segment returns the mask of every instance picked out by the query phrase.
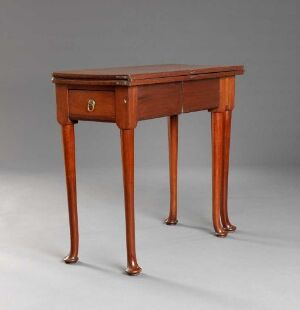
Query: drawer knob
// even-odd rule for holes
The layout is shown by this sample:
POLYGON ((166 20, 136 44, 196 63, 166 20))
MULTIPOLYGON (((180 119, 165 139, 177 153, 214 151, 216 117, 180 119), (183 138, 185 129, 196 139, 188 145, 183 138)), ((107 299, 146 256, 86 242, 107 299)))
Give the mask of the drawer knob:
POLYGON ((87 110, 90 112, 93 112, 95 108, 96 104, 95 100, 91 99, 89 99, 88 102, 87 106, 87 110))

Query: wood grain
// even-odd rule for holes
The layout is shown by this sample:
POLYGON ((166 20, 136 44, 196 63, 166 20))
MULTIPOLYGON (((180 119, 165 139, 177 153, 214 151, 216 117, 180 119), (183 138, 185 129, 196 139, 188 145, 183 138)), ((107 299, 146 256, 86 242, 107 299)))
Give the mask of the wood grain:
POLYGON ((222 72, 217 72, 207 73, 188 75, 170 76, 144 79, 136 80, 106 80, 98 79, 92 80, 75 79, 53 78, 53 83, 58 84, 62 84, 71 86, 83 85, 92 86, 90 85, 99 86, 135 86, 155 84, 162 84, 176 82, 197 80, 212 79, 226 77, 232 77, 243 73, 243 71, 226 71, 222 72))
POLYGON ((138 87, 138 96, 137 100, 138 104, 137 109, 137 116, 139 120, 142 120, 180 114, 182 109, 181 96, 181 83, 170 83, 161 85, 160 84, 143 86, 138 87))
POLYGON ((56 85, 56 108, 57 120, 60 125, 73 124, 69 117, 68 95, 68 89, 66 85, 56 85))
POLYGON ((97 85, 134 86, 141 85, 154 84, 169 83, 177 81, 181 81, 201 79, 218 78, 225 76, 232 76, 244 73, 244 66, 214 66, 192 65, 168 64, 166 65, 159 65, 137 66, 113 68, 95 69, 57 71, 53 73, 53 82, 57 84, 76 85, 76 84, 97 85))
POLYGON ((224 112, 228 110, 232 110, 234 109, 235 89, 235 78, 233 75, 232 77, 220 78, 219 81, 219 102, 218 106, 214 109, 211 109, 211 111, 216 112, 224 112))
POLYGON ((116 119, 116 123, 120 129, 132 129, 136 127, 138 119, 137 118, 137 87, 116 87, 115 93, 116 119))
POLYGON ((224 229, 221 223, 220 212, 221 214, 222 194, 223 170, 223 143, 224 117, 224 113, 213 112, 215 113, 211 113, 212 137, 212 203, 213 201, 212 211, 213 223, 216 235, 216 236, 220 237, 224 237, 228 234, 224 229))
POLYGON ((91 69, 71 70, 57 71, 52 73, 53 77, 57 78, 86 79, 111 80, 115 79, 120 80, 139 80, 144 79, 166 77, 212 73, 234 71, 242 71, 244 70, 243 66, 220 66, 198 65, 172 64, 164 64, 160 65, 146 65, 140 66, 118 67, 111 68, 91 69))
POLYGON ((115 94, 113 91, 81 90, 70 90, 68 99, 69 103, 69 115, 70 119, 79 120, 89 120, 106 121, 111 122, 115 121, 116 116, 115 107, 115 94), (90 99, 94 100, 96 103, 94 111, 88 111, 87 106, 90 99))
POLYGON ((177 216, 177 177, 178 155, 178 115, 174 115, 169 117, 168 122, 168 130, 169 152, 169 171, 170 193, 170 204, 169 215, 165 222, 168 225, 174 225, 178 223, 177 216))
POLYGON ((125 207, 126 231, 127 257, 127 267, 126 272, 130 275, 135 275, 140 273, 141 269, 137 262, 135 246, 135 230, 134 207, 134 130, 132 129, 126 130, 120 129, 121 143, 122 162, 123 172, 124 195, 125 207))
POLYGON ((65 257, 64 261, 69 264, 78 262, 79 235, 78 228, 77 202, 76 184, 75 151, 75 143, 74 124, 68 124, 63 126, 62 127, 62 135, 64 155, 65 166, 66 180, 68 203, 69 216, 70 234, 70 238, 71 242, 69 255, 65 257))
POLYGON ((219 79, 206 79, 208 80, 191 81, 187 82, 183 82, 183 111, 184 113, 197 111, 206 110, 218 107, 219 101, 219 79))
POLYGON ((223 177, 222 196, 221 215, 221 219, 224 230, 229 231, 234 231, 236 230, 236 226, 232 225, 229 219, 228 210, 228 187, 229 165, 230 145, 231 129, 231 125, 232 111, 227 111, 225 112, 224 113, 224 125, 223 134, 224 138, 223 145, 223 157, 224 155, 223 164, 223 177))

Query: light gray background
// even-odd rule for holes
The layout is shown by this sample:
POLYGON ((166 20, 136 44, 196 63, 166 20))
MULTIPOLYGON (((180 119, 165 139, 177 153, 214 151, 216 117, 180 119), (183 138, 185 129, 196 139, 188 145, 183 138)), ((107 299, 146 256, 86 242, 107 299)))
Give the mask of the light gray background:
POLYGON ((181 1, 120 1, 29 1, 0 0, 0 135, 1 197, 0 220, 0 309, 169 309, 299 309, 300 240, 299 236, 300 146, 299 98, 300 66, 300 2, 296 0, 244 1, 239 0, 181 1), (54 88, 51 82, 51 71, 63 69, 148 64, 155 63, 220 64, 245 64, 246 74, 237 78, 236 107, 233 120, 230 191, 229 199, 232 218, 239 230, 225 239, 217 239, 212 234, 210 191, 210 115, 205 112, 180 116, 179 207, 179 226, 169 228, 161 223, 168 210, 168 179, 166 118, 139 123, 136 132, 136 207, 138 259, 145 272, 135 279, 124 276, 122 272, 125 263, 123 199, 118 128, 112 124, 80 122, 76 127, 78 167, 78 194, 81 238, 80 264, 68 267, 60 259, 66 254, 69 242, 68 237, 66 198, 59 126, 56 122, 54 88))

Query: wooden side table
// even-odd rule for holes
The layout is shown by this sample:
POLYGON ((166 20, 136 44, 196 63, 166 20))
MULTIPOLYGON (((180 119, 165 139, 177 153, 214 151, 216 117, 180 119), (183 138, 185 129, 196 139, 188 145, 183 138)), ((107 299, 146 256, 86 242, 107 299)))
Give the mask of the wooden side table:
POLYGON ((114 122, 120 129, 121 147, 123 170, 126 228, 127 258, 127 273, 131 275, 139 274, 141 270, 137 262, 135 246, 134 193, 134 131, 137 125, 138 121, 161 117, 168 117, 169 145, 170 197, 170 211, 165 223, 170 225, 177 224, 177 165, 178 143, 178 114, 206 110, 211 111, 212 143, 212 213, 214 228, 217 236, 224 237, 229 233, 237 228, 229 221, 227 206, 230 133, 232 111, 234 107, 235 83, 235 76, 244 72, 243 66, 210 66, 188 65, 151 65, 145 66, 53 72, 53 81, 56 85, 57 119, 62 128, 69 214, 71 244, 70 253, 65 259, 65 263, 76 263, 78 259, 78 248, 79 242, 76 188, 74 124, 80 120, 91 121, 114 122))

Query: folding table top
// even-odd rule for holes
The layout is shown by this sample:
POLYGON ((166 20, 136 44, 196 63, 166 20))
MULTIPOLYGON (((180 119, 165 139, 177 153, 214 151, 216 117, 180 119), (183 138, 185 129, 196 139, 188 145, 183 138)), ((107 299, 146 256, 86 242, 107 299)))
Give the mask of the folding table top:
POLYGON ((173 64, 164 64, 162 65, 149 65, 139 66, 119 67, 113 68, 91 69, 57 71, 53 73, 54 83, 58 82, 62 83, 65 80, 79 82, 79 80, 98 81, 111 81, 112 84, 121 85, 136 85, 157 83, 206 78, 228 76, 232 75, 243 74, 244 70, 244 66, 217 66, 195 65, 173 64))

